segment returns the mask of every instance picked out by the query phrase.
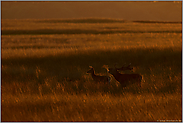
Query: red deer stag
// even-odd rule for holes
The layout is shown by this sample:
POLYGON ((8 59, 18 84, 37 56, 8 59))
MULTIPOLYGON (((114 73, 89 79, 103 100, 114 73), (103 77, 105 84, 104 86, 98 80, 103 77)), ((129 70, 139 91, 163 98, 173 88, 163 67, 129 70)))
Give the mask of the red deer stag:
POLYGON ((142 77, 140 74, 122 74, 118 72, 118 70, 122 70, 122 71, 126 70, 130 70, 134 69, 129 66, 131 65, 126 66, 128 67, 124 67, 124 66, 120 68, 115 68, 117 67, 113 68, 107 68, 108 73, 112 74, 117 81, 120 82, 120 83, 122 87, 126 87, 128 85, 135 83, 139 86, 141 87, 141 83, 142 77))
POLYGON ((95 72, 93 67, 92 66, 88 66, 90 67, 90 70, 87 71, 87 73, 91 73, 91 75, 94 81, 97 82, 99 82, 108 83, 106 82, 110 83, 111 78, 109 76, 105 76, 95 75, 95 72))

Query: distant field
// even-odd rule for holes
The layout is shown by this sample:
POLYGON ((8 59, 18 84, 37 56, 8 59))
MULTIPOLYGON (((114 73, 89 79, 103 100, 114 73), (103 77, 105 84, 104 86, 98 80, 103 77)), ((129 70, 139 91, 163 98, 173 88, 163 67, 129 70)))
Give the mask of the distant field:
POLYGON ((181 59, 182 53, 182 24, 178 22, 126 21, 122 20, 104 19, 76 19, 72 20, 2 20, 1 53, 2 62, 1 71, 2 75, 1 88, 2 95, 1 102, 2 105, 1 116, 1 121, 165 121, 182 121, 182 63, 181 59), (117 63, 117 67, 121 67, 125 63, 131 63, 134 69, 133 72, 141 74, 143 77, 141 89, 133 85, 123 88, 112 76, 112 82, 108 85, 98 84, 93 81, 90 75, 86 73, 90 65, 94 67, 96 74, 105 75, 109 75, 102 66, 107 65, 113 68, 115 63, 117 63))

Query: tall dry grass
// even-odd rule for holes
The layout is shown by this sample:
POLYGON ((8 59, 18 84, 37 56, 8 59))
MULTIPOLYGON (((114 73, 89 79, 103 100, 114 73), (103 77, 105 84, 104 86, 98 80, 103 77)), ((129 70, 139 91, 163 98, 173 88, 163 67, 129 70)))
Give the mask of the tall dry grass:
POLYGON ((181 24, 177 23, 142 23, 111 20, 96 20, 92 23, 88 20, 72 20, 68 21, 54 20, 47 21, 43 20, 28 20, 2 21, 2 60, 1 73, 2 79, 1 83, 2 101, 2 121, 152 121, 167 120, 181 121, 182 80, 181 64, 182 44, 181 24), (124 63, 131 63, 135 73, 140 73, 143 77, 142 84, 142 88, 138 88, 134 84, 123 89, 113 77, 110 85, 97 84, 93 81, 91 76, 85 73, 91 64, 95 68, 96 74, 107 75, 106 70, 101 66, 108 65, 112 68, 116 62, 120 68, 124 63))

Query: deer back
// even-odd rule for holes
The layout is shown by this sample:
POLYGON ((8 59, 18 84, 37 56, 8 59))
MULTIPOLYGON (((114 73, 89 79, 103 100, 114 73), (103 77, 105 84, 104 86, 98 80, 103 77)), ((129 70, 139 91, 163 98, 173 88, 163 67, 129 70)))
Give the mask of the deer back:
POLYGON ((122 74, 117 71, 119 69, 113 68, 109 68, 108 71, 111 75, 112 74, 117 81, 120 82, 121 85, 125 87, 126 86, 133 83, 141 83, 142 77, 141 75, 137 74, 122 74))

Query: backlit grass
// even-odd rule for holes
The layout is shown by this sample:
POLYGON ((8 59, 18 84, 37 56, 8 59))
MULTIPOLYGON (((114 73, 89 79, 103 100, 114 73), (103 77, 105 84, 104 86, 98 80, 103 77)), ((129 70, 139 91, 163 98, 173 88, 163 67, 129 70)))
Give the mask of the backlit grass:
POLYGON ((148 23, 130 22, 107 19, 96 20, 88 19, 82 19, 80 20, 30 20, 2 21, 2 34, 1 38, 2 46, 2 59, 1 74, 2 78, 1 85, 2 98, 1 99, 2 109, 1 113, 2 121, 156 121, 165 120, 182 121, 182 74, 181 69, 182 43, 181 24, 164 22, 160 23, 152 22, 148 23), (96 74, 105 75, 109 75, 102 66, 107 65, 113 68, 115 63, 118 63, 116 67, 121 67, 125 63, 131 63, 133 68, 133 72, 143 75, 142 88, 138 88, 134 84, 122 89, 121 85, 112 77, 111 85, 103 84, 98 84, 92 81, 92 77, 85 72, 93 65, 96 74))

